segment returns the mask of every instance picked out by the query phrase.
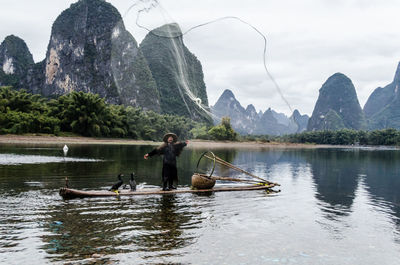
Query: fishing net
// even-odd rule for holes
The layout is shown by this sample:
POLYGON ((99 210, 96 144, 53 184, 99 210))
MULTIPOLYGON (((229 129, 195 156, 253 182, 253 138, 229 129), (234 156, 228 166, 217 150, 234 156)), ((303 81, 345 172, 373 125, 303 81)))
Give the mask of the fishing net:
MULTIPOLYGON (((244 73, 264 72, 267 78, 262 80, 249 76, 248 80, 253 80, 254 86, 248 85, 248 91, 256 90, 255 86, 265 86, 266 90, 264 95, 248 94, 249 97, 270 97, 277 93, 268 90, 274 88, 285 105, 293 112, 292 108, 283 93, 280 87, 268 69, 266 61, 267 39, 265 35, 253 25, 235 16, 227 16, 208 21, 197 23, 193 26, 182 29, 161 5, 160 1, 154 0, 137 0, 127 9, 122 18, 125 22, 126 30, 122 21, 114 28, 113 37, 112 68, 115 84, 122 100, 129 98, 131 105, 140 105, 140 101, 150 98, 154 99, 154 106, 160 105, 164 112, 168 112, 168 106, 163 106, 163 98, 168 95, 169 88, 158 85, 158 90, 150 86, 145 90, 138 88, 138 73, 133 71, 143 57, 137 46, 129 46, 130 32, 135 38, 139 36, 158 40, 162 47, 168 55, 161 58, 158 62, 158 68, 166 70, 165 75, 174 81, 174 86, 178 93, 173 97, 183 103, 181 111, 196 120, 211 118, 216 122, 222 119, 210 111, 207 95, 197 84, 202 83, 195 79, 195 74, 192 61, 197 59, 190 54, 183 41, 196 45, 190 46, 190 51, 201 45, 209 50, 217 59, 222 50, 232 49, 231 59, 236 57, 244 62, 239 65, 233 65, 229 63, 230 59, 223 58, 225 67, 230 66, 229 70, 211 66, 218 70, 218 74, 209 78, 223 79, 227 71, 234 72, 239 76, 244 73), (253 47, 243 47, 241 37, 237 37, 235 30, 240 28, 243 38, 254 38, 253 47), (213 27, 213 35, 208 34, 209 27, 213 27), (127 74, 127 69, 132 69, 132 74, 127 74), (249 58, 250 52, 254 57, 249 58), (214 34, 218 31, 222 34, 214 34)), ((243 84, 236 80, 225 80, 228 86, 243 90, 243 84)), ((207 89, 210 94, 221 88, 213 87, 207 89)), ((162 71, 157 71, 152 73, 156 75, 162 71)))

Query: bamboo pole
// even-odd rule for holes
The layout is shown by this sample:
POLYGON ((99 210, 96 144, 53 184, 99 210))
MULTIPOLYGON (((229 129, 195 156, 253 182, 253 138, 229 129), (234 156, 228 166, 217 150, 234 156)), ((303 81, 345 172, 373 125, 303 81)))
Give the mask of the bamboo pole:
POLYGON ((208 178, 216 180, 231 181, 242 182, 252 184, 264 184, 271 185, 267 183, 266 182, 262 182, 252 179, 245 179, 235 178, 229 177, 215 176, 214 175, 210 177, 209 176, 205 174, 195 173, 196 174, 206 178, 208 178))
MULTIPOLYGON (((268 184, 274 184, 275 186, 279 186, 279 184, 278 183, 274 183, 259 177, 255 175, 237 167, 226 161, 225 161, 217 156, 215 156, 216 162, 218 162, 218 163, 243 173, 260 180, 268 184)), ((210 157, 206 155, 204 156, 209 159, 213 160, 215 159, 210 157)))
POLYGON ((242 182, 251 184, 258 185, 268 186, 272 188, 273 187, 277 185, 275 183, 259 182, 261 181, 251 180, 241 179, 228 177, 212 176, 211 177, 212 179, 219 180, 227 181, 242 182))

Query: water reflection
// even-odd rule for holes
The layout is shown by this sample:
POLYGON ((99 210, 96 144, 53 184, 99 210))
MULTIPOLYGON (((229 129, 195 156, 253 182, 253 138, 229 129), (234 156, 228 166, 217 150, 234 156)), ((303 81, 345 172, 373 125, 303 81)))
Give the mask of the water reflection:
MULTIPOLYGON (((342 222, 342 226, 348 226, 348 220, 343 218, 352 214, 354 201, 357 196, 360 180, 364 181, 366 191, 371 194, 371 204, 377 205, 379 209, 386 209, 388 205, 391 210, 386 212, 399 228, 400 212, 400 180, 399 176, 400 168, 400 154, 399 150, 361 149, 318 149, 314 150, 265 150, 261 152, 245 151, 238 152, 234 158, 233 163, 258 176, 280 182, 279 177, 286 169, 284 165, 288 165, 290 174, 294 181, 309 168, 312 181, 315 188, 315 195, 317 205, 327 222, 318 221, 324 226, 330 225, 330 229, 336 230, 341 228, 331 222, 342 222)), ((228 174, 238 174, 233 171, 228 174)))
POLYGON ((392 150, 385 150, 377 152, 366 151, 362 153, 362 166, 365 177, 364 177, 368 192, 371 194, 372 202, 376 205, 383 205, 388 206, 393 212, 391 215, 396 224, 398 233, 400 232, 400 192, 399 194, 400 186, 400 152, 392 150))
POLYGON ((183 255, 175 251, 194 242, 195 236, 189 232, 193 229, 198 229, 201 224, 201 212, 194 207, 189 206, 181 199, 173 195, 163 196, 129 199, 119 201, 99 200, 89 200, 66 202, 49 208, 49 217, 43 220, 46 233, 42 238, 44 244, 43 249, 52 256, 52 261, 63 260, 78 260, 90 257, 94 254, 99 253, 108 255, 122 253, 139 253, 142 258, 151 258, 159 255, 168 256, 183 255))
MULTIPOLYGON (((138 224, 145 233, 141 237, 137 239, 136 243, 141 251, 152 252, 166 251, 184 247, 191 243, 194 238, 189 235, 185 235, 185 231, 183 227, 187 229, 191 227, 195 228, 196 224, 192 222, 193 214, 199 214, 199 212, 191 212, 190 215, 186 212, 182 211, 182 206, 179 206, 175 195, 168 196, 162 196, 156 199, 159 201, 155 204, 154 212, 148 212, 137 216, 138 224)), ((201 222, 199 219, 197 223, 201 222)))
POLYGON ((346 152, 335 150, 335 151, 322 149, 308 154, 306 158, 308 163, 310 163, 312 175, 316 188, 316 197, 321 203, 319 204, 322 211, 326 213, 326 218, 335 218, 336 216, 347 215, 351 212, 351 207, 353 203, 358 182, 358 175, 360 172, 360 168, 354 164, 354 160, 358 159, 358 152, 346 152))
POLYGON ((393 150, 370 150, 354 149, 332 150, 329 149, 325 150, 317 150, 307 153, 306 158, 311 167, 312 177, 315 184, 316 192, 315 196, 318 201, 318 206, 327 221, 317 220, 322 226, 331 231, 331 234, 340 238, 344 236, 341 232, 343 228, 352 226, 350 219, 344 217, 348 216, 354 212, 354 200, 358 197, 371 207, 370 211, 381 211, 383 215, 390 219, 394 222, 398 235, 400 230, 400 201, 399 197, 400 183, 399 175, 400 169, 400 152, 393 150))
MULTIPOLYGON (((0 264, 23 264, 34 255, 36 264, 83 261, 94 254, 106 255, 104 262, 116 261, 125 264, 134 262, 165 264, 177 262, 207 264, 218 259, 219 263, 236 264, 242 263, 262 264, 268 261, 283 261, 302 264, 378 264, 380 259, 384 264, 399 264, 398 248, 400 244, 400 211, 399 192, 400 152, 395 150, 325 149, 299 149, 215 150, 216 155, 256 175, 282 184, 282 192, 271 197, 261 192, 216 193, 208 194, 183 194, 168 196, 150 196, 126 198, 119 200, 98 198, 79 200, 63 201, 58 195, 58 188, 64 185, 64 178, 68 176, 71 187, 81 189, 106 189, 114 182, 119 171, 127 175, 132 171, 136 172, 139 186, 160 186, 162 159, 143 160, 143 154, 151 150, 153 146, 111 146, 69 145, 68 157, 99 160, 95 162, 78 162, 0 165, 0 264), (385 248, 385 253, 378 257, 375 253, 377 248, 385 248), (264 242, 272 238, 273 244, 264 242)), ((178 160, 178 170, 181 186, 188 186, 200 155, 204 150, 186 148, 178 160)), ((0 149, 2 154, 17 154, 23 156, 60 156, 61 146, 54 147, 8 147, 0 149)), ((219 168, 217 174, 242 174, 219 168)))

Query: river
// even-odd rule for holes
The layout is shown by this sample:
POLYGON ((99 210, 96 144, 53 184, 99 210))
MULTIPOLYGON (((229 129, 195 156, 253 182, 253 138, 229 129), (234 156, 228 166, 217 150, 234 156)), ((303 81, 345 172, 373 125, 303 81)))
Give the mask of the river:
MULTIPOLYGON (((400 150, 387 148, 331 148, 304 149, 262 148, 258 149, 230 148, 212 150, 216 155, 233 164, 258 176, 281 184, 279 193, 269 195, 264 191, 243 191, 200 194, 152 195, 131 197, 78 199, 65 201, 57 194, 68 176, 70 187, 78 189, 108 189, 117 179, 117 173, 123 173, 127 182, 130 172, 135 172, 138 189, 161 187, 161 158, 155 157, 145 161, 142 156, 151 150, 152 146, 71 144, 65 157, 61 145, 11 145, 1 144, 0 151, 0 264, 123 264, 352 264, 400 264, 400 150)), ((192 149, 189 144, 178 159, 179 188, 190 187, 191 175, 196 169, 197 160, 205 149, 192 149)), ((218 167, 215 174, 242 177, 241 173, 218 167)))

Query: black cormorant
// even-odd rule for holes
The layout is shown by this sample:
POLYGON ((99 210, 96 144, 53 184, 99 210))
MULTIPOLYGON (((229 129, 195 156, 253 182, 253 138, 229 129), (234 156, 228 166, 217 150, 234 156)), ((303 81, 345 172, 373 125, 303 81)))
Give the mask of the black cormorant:
POLYGON ((130 179, 129 183, 131 191, 136 191, 136 181, 134 179, 134 173, 131 173, 130 179))
POLYGON ((120 174, 118 175, 118 179, 119 181, 117 183, 113 184, 111 188, 108 190, 115 192, 118 196, 118 191, 119 187, 123 184, 122 176, 124 175, 120 174))

